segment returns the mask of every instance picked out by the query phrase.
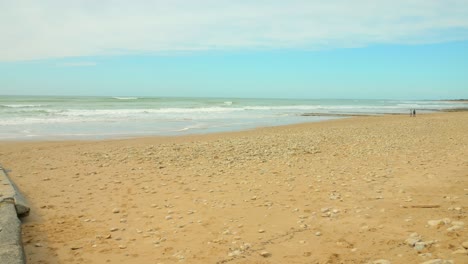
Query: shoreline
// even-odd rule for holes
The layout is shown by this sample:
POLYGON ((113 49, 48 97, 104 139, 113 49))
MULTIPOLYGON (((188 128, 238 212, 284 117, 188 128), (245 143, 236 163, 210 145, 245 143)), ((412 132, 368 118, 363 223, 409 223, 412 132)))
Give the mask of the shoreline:
MULTIPOLYGON (((375 113, 351 114, 329 113, 304 113, 299 115, 305 117, 309 116, 326 117, 330 117, 333 119, 329 119, 314 121, 307 121, 290 124, 281 124, 269 126, 263 126, 247 128, 241 128, 223 131, 196 132, 184 134, 162 135, 155 134, 153 135, 138 135, 130 134, 115 136, 110 136, 102 135, 97 138, 94 136, 75 137, 71 136, 70 138, 55 136, 45 136, 38 138, 32 138, 26 139, 22 138, 0 139, 0 143, 5 143, 10 142, 14 143, 27 142, 33 143, 34 142, 64 142, 71 141, 82 142, 91 141, 95 142, 102 141, 125 140, 144 138, 150 138, 154 137, 158 138, 195 136, 200 135, 214 135, 218 134, 243 132, 260 129, 293 126, 307 124, 319 123, 358 117, 371 117, 394 116, 407 116, 407 113, 375 113)), ((454 109, 439 110, 433 109, 425 109, 433 112, 419 112, 418 115, 426 115, 455 112, 464 112, 468 111, 468 108, 458 108, 454 109)))
POLYGON ((439 101, 417 100, 392 100, 308 99, 295 100, 287 99, 237 99, 189 98, 152 98, 128 100, 119 100, 89 97, 63 98, 59 100, 47 97, 39 99, 32 96, 24 100, 12 98, 0 100, 0 115, 2 119, 0 126, 0 137, 2 141, 76 140, 92 140, 146 137, 154 135, 165 136, 213 133, 235 130, 239 131, 266 126, 274 126, 308 122, 319 122, 325 119, 345 118, 353 116, 408 114, 409 109, 417 109, 418 114, 426 113, 444 109, 463 107, 464 104, 439 101))
POLYGON ((383 259, 396 263, 418 263, 437 258, 463 263, 462 243, 468 240, 466 207, 468 190, 466 151, 468 146, 466 112, 448 113, 420 114, 415 118, 398 115, 359 117, 219 133, 177 136, 162 136, 126 139, 23 142, 0 141, 0 160, 30 203, 32 213, 23 220, 23 238, 27 260, 32 263, 104 263, 108 262, 175 263, 222 263, 228 261, 235 263, 335 263, 346 262, 365 263, 383 259), (416 232, 423 249, 417 250, 406 242, 416 232), (449 218, 432 226, 434 220, 449 218))

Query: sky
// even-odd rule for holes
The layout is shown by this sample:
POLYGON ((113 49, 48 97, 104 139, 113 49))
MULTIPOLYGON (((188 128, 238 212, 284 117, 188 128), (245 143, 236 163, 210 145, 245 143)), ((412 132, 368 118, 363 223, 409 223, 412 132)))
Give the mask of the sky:
POLYGON ((151 1, 95 0, 62 1, 56 0, 0 0, 0 95, 74 95, 97 96, 168 96, 286 98, 443 99, 468 98, 468 0, 332 0, 328 1, 304 0, 196 0, 155 0, 151 1))

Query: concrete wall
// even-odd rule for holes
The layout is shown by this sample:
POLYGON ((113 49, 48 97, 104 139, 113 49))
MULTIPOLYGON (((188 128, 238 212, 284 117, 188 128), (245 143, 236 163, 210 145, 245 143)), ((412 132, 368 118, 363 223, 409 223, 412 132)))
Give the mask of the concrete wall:
POLYGON ((9 178, 5 170, 0 165, 0 264, 21 264, 26 263, 21 237, 21 222, 18 216, 25 216, 29 214, 29 207, 17 188, 9 178))

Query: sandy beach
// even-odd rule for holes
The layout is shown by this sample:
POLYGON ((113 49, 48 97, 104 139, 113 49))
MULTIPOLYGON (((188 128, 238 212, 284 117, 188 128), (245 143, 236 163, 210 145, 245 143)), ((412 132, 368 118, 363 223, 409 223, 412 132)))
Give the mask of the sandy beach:
POLYGON ((28 263, 422 263, 434 259, 452 260, 456 263, 468 263, 468 234, 467 230, 468 180, 468 111, 419 115, 414 118, 407 116, 356 117, 331 121, 217 134, 94 141, 0 142, 0 161, 31 204, 31 215, 23 219, 23 240, 28 263))

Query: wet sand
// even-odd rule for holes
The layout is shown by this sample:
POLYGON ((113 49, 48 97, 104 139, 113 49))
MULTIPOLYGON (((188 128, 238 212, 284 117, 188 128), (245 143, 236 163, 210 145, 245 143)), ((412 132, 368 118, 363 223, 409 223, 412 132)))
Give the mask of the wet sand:
POLYGON ((468 241, 467 225, 468 185, 468 112, 418 115, 415 119, 408 116, 388 116, 358 117, 323 122, 219 134, 98 141, 28 142, 0 142, 0 161, 4 167, 12 170, 10 175, 30 202, 32 214, 23 220, 23 241, 29 263, 366 263, 387 263, 421 263, 434 259, 452 260, 456 263, 468 263, 468 255, 462 244, 468 241))

